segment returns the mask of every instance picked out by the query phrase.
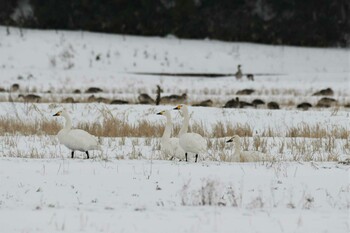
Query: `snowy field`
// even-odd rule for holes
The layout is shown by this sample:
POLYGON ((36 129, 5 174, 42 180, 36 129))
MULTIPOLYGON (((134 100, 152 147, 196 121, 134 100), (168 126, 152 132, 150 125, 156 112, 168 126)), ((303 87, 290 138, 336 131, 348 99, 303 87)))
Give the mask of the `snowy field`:
MULTIPOLYGON (((267 232, 350 232, 350 166, 338 163, 350 157, 350 108, 343 107, 350 102, 350 49, 330 49, 272 46, 244 43, 231 43, 208 40, 185 40, 174 38, 139 37, 80 32, 24 30, 21 38, 18 28, 10 28, 10 35, 6 35, 6 27, 0 27, 0 87, 4 89, 0 94, 0 218, 1 232, 267 232), (163 95, 188 93, 187 105, 207 99, 213 99, 213 107, 190 107, 190 130, 202 134, 208 142, 208 152, 199 156, 199 163, 194 163, 192 154, 188 163, 176 160, 170 161, 160 153, 160 140, 165 122, 164 117, 155 114, 160 111, 173 109, 174 104, 156 106, 136 104, 138 95, 143 92, 155 97, 156 85, 160 85, 164 91, 163 95), (84 127, 99 136, 104 153, 91 152, 91 159, 86 161, 84 153, 76 152, 76 157, 71 159, 69 150, 59 143, 55 134, 64 123, 64 119, 51 116, 65 107, 71 115, 74 127, 84 127), (221 108, 225 102, 237 96, 235 92, 247 88, 255 89, 255 94, 238 97, 246 102, 258 98, 268 101, 277 101, 284 107, 280 110, 270 110, 266 108, 232 109, 221 108), (272 156, 272 161, 240 164, 234 156, 234 145, 224 142, 235 133, 240 134, 243 149, 260 151, 272 156), (130 101, 128 105, 112 105, 101 103, 85 103, 61 104, 61 99, 68 97, 84 100, 91 95, 83 92, 90 87, 98 87, 104 90, 95 96, 130 101), (332 87, 337 104, 329 108, 311 108, 308 112, 295 109, 296 104, 305 101, 315 105, 322 96, 312 96, 316 91, 332 87), (242 65, 243 73, 253 73, 256 81, 236 80, 233 75, 238 64, 242 65), (36 94, 42 97, 41 103, 22 103, 17 94, 36 94), (110 117, 124 123, 127 127, 115 129, 111 135, 105 120, 110 117), (193 77, 188 74, 210 74, 228 75, 220 78, 193 77), (16 92, 9 92, 13 83, 18 83, 20 87, 16 92), (170 73, 182 73, 188 76, 169 76, 170 73), (82 94, 72 94, 75 89, 81 90, 82 94), (57 127, 50 128, 55 122, 57 127)), ((175 137, 182 123, 182 115, 172 110, 175 137)))
POLYGON ((88 160, 47 159, 43 160, 1 159, 1 200, 0 223, 4 232, 138 232, 348 232, 349 194, 348 166, 336 165, 332 163, 283 163, 267 164, 221 163, 217 162, 190 164, 162 161, 142 160, 138 161, 128 160, 115 160, 111 162, 88 160))

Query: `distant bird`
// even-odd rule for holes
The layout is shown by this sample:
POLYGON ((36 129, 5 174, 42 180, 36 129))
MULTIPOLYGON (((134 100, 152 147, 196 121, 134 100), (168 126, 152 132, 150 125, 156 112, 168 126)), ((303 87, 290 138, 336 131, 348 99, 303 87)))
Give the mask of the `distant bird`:
POLYGON ((30 94, 23 96, 25 95, 20 94, 19 93, 18 98, 22 98, 25 102, 33 102, 37 103, 40 102, 41 98, 40 96, 34 94, 30 94))
POLYGON ((97 97, 95 100, 95 102, 109 104, 110 102, 111 101, 107 98, 101 97, 97 97))
POLYGON ((338 101, 333 98, 324 97, 322 98, 317 102, 316 107, 321 107, 326 108, 330 107, 336 103, 338 101))
POLYGON ((230 100, 225 103, 224 108, 239 108, 240 106, 239 102, 239 98, 237 97, 235 98, 230 100))
POLYGON ((82 92, 78 89, 76 89, 72 92, 75 94, 80 94, 82 92))
POLYGON ((253 81, 254 81, 254 75, 252 74, 247 74, 246 76, 248 80, 253 81))
POLYGON ((161 93, 163 93, 163 89, 161 89, 161 88, 158 84, 157 87, 157 91, 156 92, 157 94, 155 103, 157 104, 155 105, 159 105, 161 100, 161 93))
POLYGON ((102 92, 104 91, 100 88, 96 87, 92 87, 88 88, 85 92, 86 93, 97 93, 102 92))
POLYGON ((148 94, 144 93, 143 93, 138 96, 138 100, 140 104, 154 104, 155 102, 148 94))
POLYGON ((95 102, 96 101, 96 97, 93 95, 92 95, 88 97, 87 102, 95 102))
POLYGON ((213 101, 209 99, 206 100, 196 104, 193 104, 193 106, 198 106, 207 107, 211 107, 213 105, 213 101))
POLYGON ((243 76, 241 69, 241 65, 238 65, 237 68, 237 72, 235 74, 236 80, 240 80, 243 76))
POLYGON ((2 87, 0 87, 0 92, 6 92, 6 89, 2 87))
POLYGON ((179 143, 179 138, 173 137, 171 137, 172 125, 172 123, 170 111, 166 110, 167 111, 162 111, 157 113, 157 115, 161 115, 165 116, 167 120, 163 135, 161 139, 161 150, 164 155, 168 156, 171 161, 173 158, 177 158, 182 161, 185 154, 185 152, 182 148, 179 143))
POLYGON ((201 153, 206 153, 207 151, 207 141, 200 135, 196 133, 188 133, 189 117, 188 109, 186 105, 181 104, 175 107, 174 110, 178 110, 182 113, 184 120, 183 119, 183 124, 178 135, 179 139, 179 143, 182 148, 185 152, 185 160, 188 161, 187 154, 188 152, 196 154, 195 155, 195 161, 196 163, 198 159, 198 155, 201 153))
POLYGON ((130 102, 123 100, 116 99, 114 100, 113 100, 109 103, 111 104, 120 105, 124 104, 128 104, 130 102))
POLYGON ((83 130, 79 129, 72 129, 72 124, 71 119, 68 113, 64 110, 62 110, 53 115, 54 116, 62 116, 64 117, 66 122, 64 128, 58 132, 57 136, 61 144, 65 145, 66 147, 72 151, 71 154, 71 158, 74 158, 74 151, 78 151, 85 152, 87 156, 87 159, 89 159, 89 155, 88 151, 91 150, 100 150, 102 153, 102 149, 96 137, 83 130))
POLYGON ((237 93, 235 94, 240 95, 249 95, 255 92, 255 90, 253 89, 245 89, 237 91, 237 93))
POLYGON ((64 99, 60 102, 65 103, 75 103, 74 98, 70 97, 68 97, 64 99))
POLYGON ((252 104, 244 101, 240 101, 238 97, 236 99, 238 100, 239 104, 239 108, 251 107, 255 106, 252 104))
POLYGON ((12 85, 10 89, 11 92, 15 92, 19 90, 20 87, 19 84, 16 83, 12 84, 12 85))
POLYGON ((173 103, 182 102, 186 101, 187 97, 187 95, 188 94, 184 93, 181 95, 172 95, 161 97, 161 101, 159 102, 168 103, 173 103))
POLYGON ((325 88, 327 89, 323 89, 319 91, 314 93, 313 96, 321 96, 319 95, 324 96, 332 96, 334 95, 334 91, 330 88, 325 88))
POLYGON ((251 162, 266 161, 268 160, 267 155, 261 152, 257 151, 242 151, 241 146, 240 138, 238 135, 234 135, 233 137, 226 141, 226 143, 234 142, 234 159, 235 161, 244 162, 251 162))
POLYGON ((311 104, 306 102, 303 102, 299 104, 298 103, 297 108, 299 108, 306 111, 307 110, 313 106, 311 104))
POLYGON ((279 104, 275 102, 269 102, 267 105, 268 109, 280 109, 279 104))
POLYGON ((255 99, 252 101, 252 105, 256 108, 259 106, 257 105, 264 105, 265 103, 263 100, 259 99, 255 99))

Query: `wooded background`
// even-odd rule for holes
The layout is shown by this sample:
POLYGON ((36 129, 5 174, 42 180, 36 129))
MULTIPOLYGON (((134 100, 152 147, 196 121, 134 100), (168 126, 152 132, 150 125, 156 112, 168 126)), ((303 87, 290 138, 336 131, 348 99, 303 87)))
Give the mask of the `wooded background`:
POLYGON ((56 29, 83 30, 112 33, 153 36, 165 36, 170 34, 183 38, 206 38, 230 41, 239 41, 275 44, 328 47, 350 46, 350 0, 344 0, 18 0, 0 0, 0 24, 5 25, 45 29, 56 29), (18 15, 19 6, 24 3, 29 5, 32 11, 30 14, 21 8, 18 15), (14 17, 14 12, 17 8, 17 17, 14 17))

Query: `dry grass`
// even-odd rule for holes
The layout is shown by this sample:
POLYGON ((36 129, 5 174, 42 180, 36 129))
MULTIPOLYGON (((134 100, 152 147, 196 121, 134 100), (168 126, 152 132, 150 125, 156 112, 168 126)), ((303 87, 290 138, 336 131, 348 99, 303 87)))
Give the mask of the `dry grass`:
POLYGON ((25 135, 52 135, 57 134, 61 127, 60 124, 56 121, 50 120, 35 120, 34 122, 30 122, 22 121, 18 119, 14 118, 6 117, 2 116, 4 117, 0 117, 0 135, 9 135, 7 134, 14 135, 18 134, 25 135))
POLYGON ((344 127, 332 127, 332 129, 327 129, 327 127, 320 125, 322 124, 310 125, 306 124, 302 124, 297 127, 290 127, 287 132, 285 136, 288 137, 295 137, 316 138, 323 138, 331 136, 335 138, 346 139, 350 136, 350 132, 344 127))
MULTIPOLYGON (((145 119, 133 124, 115 117, 111 114, 107 114, 103 113, 102 122, 87 122, 79 123, 77 128, 85 130, 96 136, 107 137, 162 137, 165 125, 153 124, 145 119)), ((55 119, 37 119, 33 121, 23 121, 17 118, 6 116, 0 117, 0 136, 5 135, 14 135, 18 134, 25 135, 55 135, 63 126, 55 119)), ((347 139, 350 137, 350 132, 344 127, 330 127, 319 124, 312 125, 302 124, 302 125, 290 127, 285 134, 277 132, 270 128, 261 133, 261 137, 276 137, 299 138, 316 138, 320 139, 324 138, 347 139)), ((236 134, 242 137, 253 137, 253 130, 251 126, 247 124, 230 124, 222 122, 218 122, 212 126, 212 130, 208 130, 203 122, 195 122, 190 126, 189 131, 198 133, 208 138, 220 138, 229 137, 236 134)), ((264 147, 264 142, 256 141, 254 148, 264 147)), ((181 126, 177 125, 174 128, 174 132, 178 132, 181 126)), ((329 144, 333 144, 330 140, 329 144)))

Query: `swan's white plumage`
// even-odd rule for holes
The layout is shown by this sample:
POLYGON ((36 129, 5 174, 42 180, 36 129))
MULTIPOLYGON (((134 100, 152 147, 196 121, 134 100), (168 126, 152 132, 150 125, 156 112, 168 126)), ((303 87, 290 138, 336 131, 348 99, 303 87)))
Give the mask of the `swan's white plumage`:
POLYGON ((181 160, 184 158, 185 152, 181 147, 179 144, 179 138, 173 138, 175 137, 170 138, 171 134, 172 126, 171 115, 169 111, 163 111, 156 114, 160 115, 164 115, 165 116, 167 120, 163 135, 161 139, 161 152, 170 158, 174 157, 181 160))
POLYGON ((87 132, 83 130, 77 129, 73 129, 67 132, 66 130, 62 129, 57 135, 60 142, 60 143, 64 145, 71 150, 76 150, 84 152, 90 150, 100 150, 100 146, 96 137, 93 136, 87 132))
POLYGON ((196 133, 185 133, 180 137, 179 142, 184 151, 194 153, 196 154, 201 153, 205 153, 207 149, 207 143, 205 139, 200 135, 196 133))
POLYGON ((198 154, 202 153, 206 153, 207 149, 207 142, 200 134, 194 133, 188 133, 189 117, 188 109, 186 105, 179 105, 173 109, 180 110, 184 118, 182 128, 180 129, 179 136, 179 143, 182 148, 186 153, 188 152, 196 154, 196 162, 198 154))
POLYGON ((235 148, 233 161, 242 162, 250 162, 267 161, 267 155, 261 152, 257 151, 242 151, 241 146, 240 137, 237 135, 235 135, 226 142, 234 142, 234 148, 235 148))
POLYGON ((99 144, 97 137, 94 136, 83 130, 79 129, 71 129, 72 125, 70 117, 68 113, 65 110, 57 112, 54 116, 62 116, 65 118, 66 122, 64 128, 58 132, 57 136, 59 140, 60 143, 64 145, 71 150, 74 151, 76 150, 84 152, 91 150, 100 150, 102 151, 101 147, 99 144))

